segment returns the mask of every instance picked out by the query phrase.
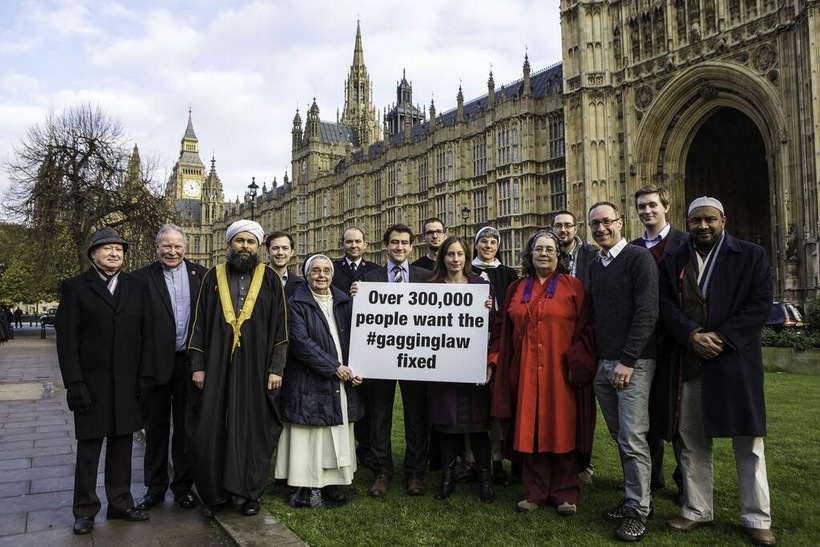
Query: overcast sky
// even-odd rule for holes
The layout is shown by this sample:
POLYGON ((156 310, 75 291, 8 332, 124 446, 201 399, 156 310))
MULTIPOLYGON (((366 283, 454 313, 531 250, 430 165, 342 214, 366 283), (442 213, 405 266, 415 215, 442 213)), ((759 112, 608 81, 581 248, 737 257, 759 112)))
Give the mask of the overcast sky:
MULTIPOLYGON (((357 19, 361 25, 365 63, 374 86, 373 104, 380 113, 396 101, 396 86, 404 70, 413 87, 413 102, 427 109, 433 98, 439 113, 455 108, 459 83, 467 101, 484 94, 490 68, 498 87, 521 78, 524 53, 528 53, 533 72, 561 61, 559 0, 349 0, 200 0, 195 2, 170 0, 0 0, 0 161, 7 161, 29 127, 43 122, 50 111, 58 114, 68 107, 90 102, 122 122, 125 134, 138 145, 142 156, 158 157, 162 166, 157 176, 165 181, 177 158, 190 107, 203 161, 208 166, 212 154, 228 200, 236 199, 255 176, 258 184, 282 181, 284 172, 290 175, 291 123, 298 107, 303 119, 315 96, 322 120, 334 121, 344 105, 344 85, 352 60, 357 19)), ((8 173, 0 169, 0 196, 8 187, 8 173)))

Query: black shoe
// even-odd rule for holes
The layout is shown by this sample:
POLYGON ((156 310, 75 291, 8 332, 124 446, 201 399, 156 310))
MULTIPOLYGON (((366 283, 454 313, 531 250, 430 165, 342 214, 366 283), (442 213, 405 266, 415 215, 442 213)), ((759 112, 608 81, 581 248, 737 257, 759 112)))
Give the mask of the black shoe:
POLYGON ((143 510, 147 510, 159 504, 163 503, 165 498, 164 494, 157 494, 149 492, 145 494, 145 495, 135 506, 136 509, 143 510))
POLYGON ((632 542, 640 541, 646 534, 647 529, 644 519, 639 516, 632 507, 626 510, 627 515, 623 519, 620 526, 616 532, 616 538, 621 541, 632 542))
POLYGON ((146 511, 135 508, 131 508, 124 510, 120 510, 109 508, 107 512, 107 520, 122 520, 134 522, 144 521, 150 518, 150 514, 146 511))
POLYGON ((94 527, 94 517, 85 516, 76 518, 73 527, 73 533, 79 535, 91 533, 94 527))
POLYGON ((508 473, 502 468, 498 468, 493 471, 493 482, 497 485, 503 486, 505 487, 510 485, 510 477, 508 473))
POLYGON ((341 490, 337 485, 329 485, 321 488, 322 500, 338 503, 348 501, 344 494, 341 490))
POLYGON ((214 516, 214 510, 213 508, 203 504, 201 507, 201 511, 200 511, 203 516, 207 518, 213 518, 214 516))
MULTIPOLYGON (((629 516, 630 512, 635 512, 634 508, 626 506, 626 501, 624 500, 617 506, 604 512, 602 516, 605 520, 620 521, 629 516)), ((654 506, 650 504, 649 512, 646 518, 651 518, 654 514, 654 506)))
POLYGON ((186 509, 195 507, 196 503, 193 493, 189 491, 178 495, 175 495, 174 499, 177 504, 181 507, 186 509))
POLYGON ((250 500, 242 505, 241 509, 241 513, 246 516, 250 516, 257 515, 260 511, 260 503, 256 500, 250 500))
POLYGON ((308 487, 299 487, 295 493, 292 498, 292 503, 294 507, 298 507, 311 508, 312 506, 311 497, 312 499, 312 489, 308 487))

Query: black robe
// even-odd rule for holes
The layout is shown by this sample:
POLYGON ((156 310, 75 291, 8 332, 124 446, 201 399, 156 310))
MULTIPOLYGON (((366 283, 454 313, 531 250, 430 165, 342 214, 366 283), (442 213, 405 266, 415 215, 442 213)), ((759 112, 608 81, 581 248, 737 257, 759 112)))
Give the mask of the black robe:
POLYGON ((280 279, 272 269, 267 268, 252 315, 242 324, 240 343, 231 357, 233 330, 224 319, 218 290, 215 268, 209 269, 202 282, 193 322, 189 349, 192 353, 192 369, 196 371, 200 360, 205 374, 204 390, 193 389, 188 416, 192 470, 197 491, 205 504, 215 506, 230 501, 231 494, 255 500, 261 496, 269 475, 270 461, 283 428, 279 408, 279 390, 267 391, 268 373, 282 375, 287 344, 287 316, 284 293, 280 279))

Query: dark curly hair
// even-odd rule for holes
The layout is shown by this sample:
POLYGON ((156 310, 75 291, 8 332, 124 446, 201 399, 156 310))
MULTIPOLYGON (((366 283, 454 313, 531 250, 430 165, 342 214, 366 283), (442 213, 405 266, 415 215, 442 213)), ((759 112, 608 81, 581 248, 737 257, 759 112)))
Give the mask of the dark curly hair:
POLYGON ((568 274, 570 270, 569 267, 569 255, 565 252, 556 235, 552 232, 548 230, 539 230, 528 239, 522 252, 521 257, 522 271, 525 276, 529 276, 535 274, 535 268, 533 262, 532 255, 536 240, 542 237, 547 237, 553 240, 556 244, 558 264, 556 270, 560 273, 568 274))

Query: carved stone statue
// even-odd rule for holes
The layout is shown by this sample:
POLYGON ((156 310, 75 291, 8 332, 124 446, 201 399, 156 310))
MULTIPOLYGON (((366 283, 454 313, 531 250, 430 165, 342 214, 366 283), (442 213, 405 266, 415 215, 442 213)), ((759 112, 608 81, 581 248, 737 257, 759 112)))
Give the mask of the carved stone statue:
POLYGON ((790 224, 785 239, 785 257, 786 261, 795 261, 799 260, 798 254, 796 229, 794 224, 790 224))

